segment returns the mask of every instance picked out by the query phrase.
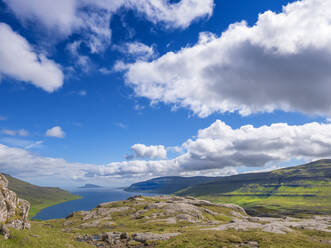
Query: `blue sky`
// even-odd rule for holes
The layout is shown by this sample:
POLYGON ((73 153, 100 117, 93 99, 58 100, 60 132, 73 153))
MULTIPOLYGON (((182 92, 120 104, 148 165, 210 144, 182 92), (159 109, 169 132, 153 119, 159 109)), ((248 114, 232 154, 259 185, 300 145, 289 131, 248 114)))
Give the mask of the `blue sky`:
POLYGON ((331 137, 328 119, 331 115, 329 93, 331 76, 328 71, 331 61, 327 56, 331 53, 330 18, 327 10, 330 3, 325 0, 282 1, 200 0, 165 1, 161 0, 137 1, 78 0, 58 1, 33 0, 28 4, 22 0, 1 0, 0 8, 0 170, 31 182, 43 185, 79 185, 85 182, 95 182, 106 185, 122 185, 152 177, 167 175, 228 175, 250 171, 271 169, 330 156, 331 137))

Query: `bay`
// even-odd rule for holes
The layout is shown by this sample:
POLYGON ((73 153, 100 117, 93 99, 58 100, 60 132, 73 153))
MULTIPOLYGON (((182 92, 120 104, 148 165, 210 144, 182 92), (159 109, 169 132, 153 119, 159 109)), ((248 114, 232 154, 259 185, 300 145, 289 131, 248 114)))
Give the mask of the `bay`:
MULTIPOLYGON (((33 219, 40 220, 44 220, 64 218, 73 212, 77 211, 86 210, 90 210, 94 208, 101 203, 108 202, 125 200, 130 197, 141 193, 137 193, 127 192, 122 190, 110 188, 95 188, 91 189, 77 189, 70 192, 80 196, 83 198, 76 200, 74 200, 58 204, 44 209, 40 211, 37 215, 33 217, 33 219)), ((155 194, 144 193, 140 195, 150 196, 155 194)))

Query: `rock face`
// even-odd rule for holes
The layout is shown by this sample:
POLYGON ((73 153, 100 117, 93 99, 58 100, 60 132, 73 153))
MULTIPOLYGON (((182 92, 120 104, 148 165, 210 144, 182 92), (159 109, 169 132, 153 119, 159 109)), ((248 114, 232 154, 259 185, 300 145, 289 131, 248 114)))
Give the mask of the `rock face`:
POLYGON ((18 198, 16 194, 8 189, 8 180, 0 173, 0 233, 6 237, 7 239, 10 235, 8 227, 19 229, 23 229, 30 228, 30 225, 28 221, 28 215, 30 207, 30 203, 28 201, 18 198))

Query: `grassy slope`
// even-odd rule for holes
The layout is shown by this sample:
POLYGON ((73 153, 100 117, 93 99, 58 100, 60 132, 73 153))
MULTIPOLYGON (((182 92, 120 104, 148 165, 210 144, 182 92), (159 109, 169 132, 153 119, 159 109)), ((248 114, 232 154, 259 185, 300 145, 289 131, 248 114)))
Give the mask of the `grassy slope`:
POLYGON ((255 173, 226 177, 209 183, 197 185, 177 192, 180 195, 193 195, 216 202, 226 202, 238 204, 244 207, 253 213, 262 214, 273 215, 292 214, 296 215, 305 214, 331 214, 331 160, 321 160, 309 164, 263 173, 255 173))
MULTIPOLYGON (((135 232, 150 232, 159 233, 180 232, 183 234, 169 240, 155 244, 153 247, 178 247, 193 248, 197 247, 201 248, 236 247, 245 247, 239 244, 252 241, 258 242, 260 248, 306 248, 325 248, 330 247, 329 242, 331 242, 331 233, 318 232, 299 229, 286 235, 282 234, 278 234, 266 233, 259 230, 243 231, 235 231, 231 230, 225 231, 221 231, 201 230, 203 226, 187 223, 167 224, 163 222, 158 223, 148 222, 142 219, 134 220, 129 217, 134 211, 132 208, 127 212, 112 214, 112 220, 115 224, 111 226, 100 226, 96 228, 82 228, 78 226, 83 222, 79 215, 70 220, 62 219, 41 222, 37 221, 32 221, 32 226, 31 230, 19 231, 12 230, 12 238, 5 242, 0 235, 0 248, 17 248, 72 247, 94 247, 84 243, 76 242, 75 238, 77 234, 92 234, 104 232, 114 231, 134 233, 135 232), (63 228, 70 228, 72 233, 67 233, 63 232, 63 228), (69 221, 69 224, 63 224, 69 221)), ((217 220, 224 222, 229 222, 232 218, 226 219, 224 217, 228 217, 231 211, 222 207, 214 208, 210 207, 214 212, 218 212, 223 218, 217 220)), ((111 203, 112 207, 130 206, 130 203, 122 201, 111 203)), ((134 206, 137 210, 144 209, 145 205, 134 206)), ((206 218, 216 218, 206 213, 203 213, 206 218)), ((148 215, 153 213, 144 213, 148 215)))
POLYGON ((215 180, 215 177, 187 177, 171 176, 169 177, 161 177, 133 184, 125 189, 125 191, 132 192, 145 192, 165 194, 171 194, 177 191, 182 189, 193 185, 198 184, 209 182, 215 180))
POLYGON ((67 201, 81 198, 66 191, 59 188, 47 187, 41 187, 34 185, 28 183, 15 178, 9 175, 5 174, 6 178, 8 179, 9 185, 9 189, 15 192, 19 197, 29 201, 31 203, 31 207, 29 215, 30 218, 36 215, 41 209, 67 201))

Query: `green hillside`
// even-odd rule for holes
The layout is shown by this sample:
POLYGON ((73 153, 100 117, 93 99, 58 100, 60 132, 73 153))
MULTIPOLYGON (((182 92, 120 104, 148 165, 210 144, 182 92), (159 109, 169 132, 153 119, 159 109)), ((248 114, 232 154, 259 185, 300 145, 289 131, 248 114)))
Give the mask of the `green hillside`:
POLYGON ((244 174, 220 178, 216 179, 215 181, 191 186, 176 193, 179 195, 191 195, 217 202, 222 202, 235 203, 244 207, 252 214, 272 215, 295 214, 293 215, 308 214, 331 214, 331 160, 320 160, 307 164, 273 171, 269 172, 244 174))
POLYGON ((4 174, 8 181, 8 185, 9 189, 15 192, 19 197, 29 201, 31 203, 31 207, 29 217, 35 216, 41 209, 67 201, 81 198, 79 196, 71 194, 71 193, 66 191, 59 188, 49 187, 40 187, 23 181, 13 177, 7 174, 4 174))
POLYGON ((161 194, 171 194, 175 192, 193 185, 205 183, 213 181, 217 178, 213 177, 186 177, 172 176, 167 177, 161 177, 133 184, 125 189, 125 191, 132 192, 158 193, 161 194))

